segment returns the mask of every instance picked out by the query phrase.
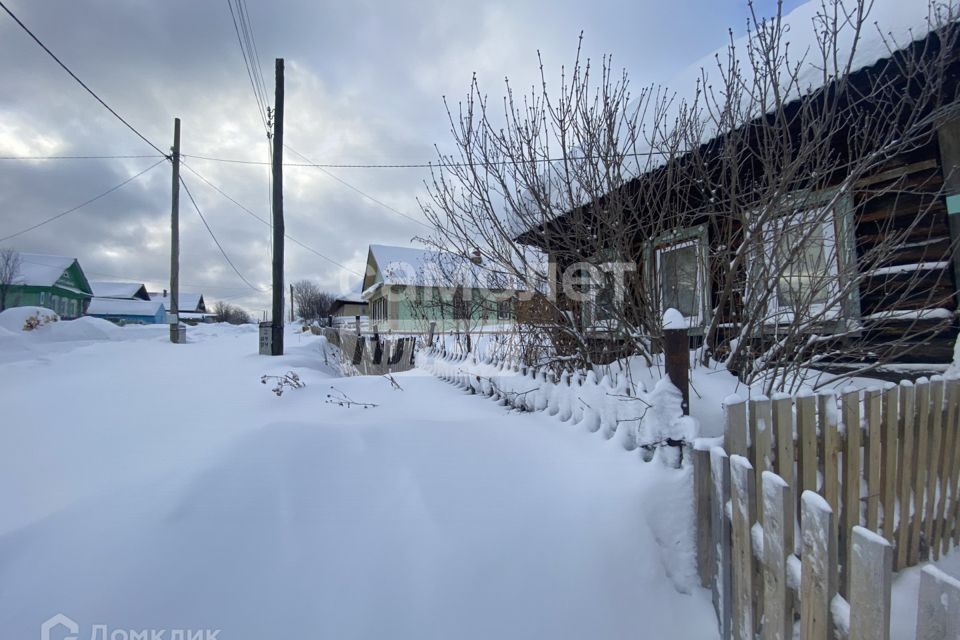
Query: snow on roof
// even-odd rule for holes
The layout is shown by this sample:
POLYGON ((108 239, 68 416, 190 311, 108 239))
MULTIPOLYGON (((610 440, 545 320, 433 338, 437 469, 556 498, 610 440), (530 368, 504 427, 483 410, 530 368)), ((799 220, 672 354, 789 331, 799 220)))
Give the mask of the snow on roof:
POLYGON ((95 297, 106 298, 120 298, 131 299, 136 298, 145 299, 149 297, 143 284, 134 282, 118 282, 90 281, 92 291, 95 297))
POLYGON ((126 299, 95 297, 90 302, 87 311, 87 315, 110 315, 137 316, 152 317, 156 315, 162 306, 161 301, 149 301, 138 299, 126 299))
MULTIPOLYGON (((201 312, 200 305, 202 301, 202 294, 198 293, 194 293, 180 292, 178 298, 178 312, 201 312)), ((171 296, 165 292, 149 292, 149 299, 162 302, 166 310, 170 311, 171 296)))
POLYGON ((21 263, 18 277, 15 284, 27 286, 40 286, 44 287, 54 285, 68 268, 75 262, 76 258, 44 254, 24 253, 19 253, 21 263))
MULTIPOLYGON (((484 288, 492 288, 489 279, 493 272, 484 274, 485 268, 464 257, 453 253, 408 247, 381 245, 369 245, 369 251, 379 270, 383 279, 382 285, 429 286, 448 287, 457 285, 484 288)), ((372 283, 362 294, 368 295, 377 285, 372 283)))

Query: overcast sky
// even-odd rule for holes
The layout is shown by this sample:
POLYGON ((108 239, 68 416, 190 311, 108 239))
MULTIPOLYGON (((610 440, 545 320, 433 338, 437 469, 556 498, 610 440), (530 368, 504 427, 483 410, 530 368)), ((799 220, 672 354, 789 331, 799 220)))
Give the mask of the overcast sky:
MULTIPOLYGON (((541 51, 549 74, 557 78, 561 65, 572 63, 581 29, 588 55, 613 54, 615 66, 626 68, 635 88, 653 82, 668 82, 673 75, 727 42, 727 29, 743 34, 748 14, 745 0, 490 2, 452 0, 386 1, 247 0, 266 85, 272 99, 274 58, 286 59, 286 143, 318 163, 422 163, 435 159, 434 145, 452 151, 442 96, 455 101, 466 93, 474 71, 490 96, 502 96, 505 75, 515 86, 530 87, 538 74, 537 50, 541 51)), ((109 104, 162 150, 171 145, 174 116, 182 119, 182 154, 266 162, 267 144, 226 0, 3 0, 27 26, 109 104)), ((47 56, 7 15, 0 10, 0 156, 71 155, 148 155, 156 152, 116 120, 47 56)), ((169 281, 170 168, 165 162, 111 194, 56 221, 2 243, 21 251, 76 256, 91 280, 135 280, 159 290, 169 281)), ((314 168, 285 168, 285 214, 288 234, 347 268, 343 269, 288 241, 285 280, 312 279, 333 291, 359 282, 369 243, 404 244, 427 230, 314 168)), ((185 170, 182 175, 217 237, 241 273, 262 292, 250 290, 225 262, 184 193, 181 202, 181 290, 202 292, 209 304, 225 298, 258 314, 268 307, 270 229, 185 170)), ((0 237, 10 235, 93 197, 155 163, 155 158, 29 161, 0 160, 0 237)), ((331 173, 395 210, 422 221, 416 201, 428 172, 422 169, 337 169, 331 173)), ((268 167, 185 159, 186 163, 258 216, 270 218, 268 167)), ((758 0, 760 13, 773 12, 775 0, 758 0)), ((787 12, 801 1, 785 1, 787 12)), ((301 161, 288 152, 285 161, 301 161)))

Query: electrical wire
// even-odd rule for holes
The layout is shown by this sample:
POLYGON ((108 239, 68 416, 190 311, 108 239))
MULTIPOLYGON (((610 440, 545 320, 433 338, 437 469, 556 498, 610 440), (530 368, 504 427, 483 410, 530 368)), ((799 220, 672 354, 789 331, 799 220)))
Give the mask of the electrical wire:
POLYGON ((114 116, 141 139, 155 150, 166 158, 169 156, 141 133, 111 107, 102 99, 51 51, 18 17, 0 0, 0 7, 51 57, 75 80, 93 97, 114 116))
POLYGON ((257 105, 257 112, 261 119, 265 131, 269 136, 269 127, 267 122, 266 113, 267 103, 257 83, 254 62, 251 58, 254 52, 250 52, 250 57, 248 57, 248 52, 241 34, 241 29, 237 21, 237 14, 234 10, 233 1, 227 0, 234 28, 243 58, 247 74, 257 105))
POLYGON ((0 161, 37 161, 60 160, 91 160, 114 159, 137 159, 156 158, 158 157, 165 158, 165 156, 158 156, 154 154, 148 155, 81 155, 59 156, 0 156, 0 161))
POLYGON ((200 209, 182 176, 180 176, 180 182, 209 234, 220 251, 226 261, 240 279, 251 289, 260 293, 264 293, 268 291, 260 288, 254 285, 247 280, 232 261, 217 238, 200 209))
MULTIPOLYGON (((320 169, 323 173, 362 196, 379 205, 407 219, 428 229, 433 229, 433 227, 409 215, 404 213, 372 196, 337 176, 329 171, 325 168, 314 164, 314 166, 320 169)), ((311 162, 311 160, 285 143, 284 147, 308 162, 311 162)))
MULTIPOLYGON (((242 210, 265 225, 272 228, 271 222, 255 213, 232 197, 191 167, 184 162, 180 164, 221 195, 242 210)), ((359 277, 363 277, 361 274, 300 241, 289 234, 285 232, 285 237, 306 250, 339 267, 359 277)))
POLYGON ((4 237, 0 237, 1 242, 20 236, 59 219, 88 205, 106 196, 142 176, 151 170, 164 162, 167 158, 162 159, 131 177, 90 199, 84 202, 22 230, 4 237))

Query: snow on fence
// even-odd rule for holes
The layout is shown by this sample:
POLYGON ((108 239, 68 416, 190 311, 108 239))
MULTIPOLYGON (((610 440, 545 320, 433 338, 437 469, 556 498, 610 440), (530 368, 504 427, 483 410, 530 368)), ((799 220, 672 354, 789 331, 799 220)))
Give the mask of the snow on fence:
POLYGON ((417 338, 413 336, 394 336, 378 334, 360 335, 352 331, 327 328, 322 330, 328 341, 339 348, 343 365, 354 370, 358 375, 379 375, 410 370, 414 364, 417 338))
POLYGON ((695 421, 681 414, 682 393, 665 379, 650 393, 634 388, 625 375, 597 377, 593 371, 581 372, 564 371, 559 377, 549 370, 524 366, 515 360, 498 356, 494 349, 486 356, 458 351, 448 352, 442 347, 421 350, 418 354, 417 365, 438 377, 470 392, 487 396, 515 409, 523 411, 544 411, 566 422, 581 424, 588 430, 617 441, 627 450, 639 449, 645 460, 650 460, 658 450, 667 464, 679 466, 696 435, 695 421))
MULTIPOLYGON (((936 560, 960 541, 960 381, 935 378, 862 392, 853 390, 838 397, 832 392, 745 400, 732 395, 725 403, 726 433, 724 447, 697 446, 693 454, 696 513, 700 514, 697 536, 698 569, 702 585, 712 590, 722 638, 792 639, 798 617, 801 640, 889 638, 892 573, 927 559, 936 560), (798 516, 800 540, 794 540, 798 516)), ((960 583, 931 568, 924 569, 917 626, 918 639, 956 637, 960 629, 960 583)))

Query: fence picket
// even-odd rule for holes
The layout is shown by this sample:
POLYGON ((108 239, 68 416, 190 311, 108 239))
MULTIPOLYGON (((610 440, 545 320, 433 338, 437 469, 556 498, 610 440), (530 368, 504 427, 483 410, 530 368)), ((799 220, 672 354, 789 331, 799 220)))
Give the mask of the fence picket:
POLYGON ((884 538, 860 526, 853 528, 851 536, 853 542, 850 560, 850 589, 849 593, 850 617, 849 640, 864 640, 889 639, 890 633, 893 550, 889 542, 884 538))
POLYGON ((721 640, 729 640, 732 636, 732 604, 731 599, 732 589, 731 576, 732 568, 731 545, 731 524, 727 514, 726 508, 731 499, 729 458, 723 448, 715 447, 710 450, 712 483, 711 508, 710 518, 716 565, 712 593, 714 607, 718 617, 721 640))
POLYGON ((915 384, 916 392, 916 410, 915 437, 913 457, 913 506, 909 540, 908 565, 912 566, 918 563, 920 558, 920 548, 924 510, 924 505, 929 440, 928 436, 929 428, 930 388, 929 380, 920 377, 915 384))
POLYGON ((860 475, 861 462, 860 453, 861 430, 860 419, 860 402, 859 391, 851 391, 843 394, 842 403, 846 437, 843 455, 843 497, 842 526, 840 532, 840 541, 842 552, 842 578, 840 584, 843 596, 849 595, 850 563, 852 552, 852 529, 860 524, 860 492, 861 488, 860 475))
POLYGON ((952 530, 952 546, 957 547, 960 543, 960 492, 960 452, 960 380, 951 380, 952 394, 951 410, 948 412, 949 426, 953 434, 952 464, 950 478, 950 496, 949 515, 944 530, 946 538, 952 530))
POLYGON ((908 556, 912 479, 914 440, 914 414, 915 390, 913 384, 908 381, 901 381, 899 389, 900 393, 899 414, 899 445, 897 470, 898 490, 899 518, 895 541, 896 553, 895 568, 899 571, 907 566, 908 556))
POLYGON ((793 640, 793 608, 791 595, 787 587, 787 556, 794 551, 794 504, 789 484, 781 477, 770 472, 764 472, 762 501, 763 521, 763 610, 762 639, 767 640, 793 640))
POLYGON ((818 492, 817 481, 818 461, 817 448, 816 401, 814 396, 807 394, 796 397, 796 405, 798 436, 799 445, 798 470, 799 486, 796 492, 797 500, 797 514, 800 515, 800 497, 804 491, 818 492))
MULTIPOLYGON (((763 495, 763 473, 770 470, 772 418, 772 412, 770 400, 762 395, 749 399, 749 420, 751 440, 750 460, 754 470, 755 495, 759 501, 763 495)), ((758 520, 762 525, 763 519, 763 509, 757 509, 758 520)))
POLYGON ((801 499, 802 507, 801 530, 802 551, 800 640, 822 640, 833 637, 833 629, 830 607, 837 590, 837 545, 833 510, 824 498, 811 491, 804 491, 801 499))
MULTIPOLYGON (((822 444, 823 485, 821 494, 830 506, 834 514, 840 514, 839 455, 841 446, 836 407, 836 398, 832 391, 818 394, 818 419, 820 427, 822 444)), ((835 527, 839 524, 834 517, 832 521, 835 527)))
POLYGON ((882 435, 882 392, 879 388, 866 391, 864 400, 866 421, 865 472, 867 488, 866 515, 865 522, 866 528, 872 531, 877 531, 879 527, 879 520, 878 516, 881 492, 881 477, 882 435))
POLYGON ((885 537, 891 544, 895 543, 894 532, 896 528, 895 505, 897 486, 897 463, 899 415, 899 391, 897 386, 891 384, 883 392, 883 400, 882 417, 883 421, 881 443, 883 463, 881 467, 881 501, 883 513, 883 532, 885 537))
POLYGON ((773 420, 776 443, 775 472, 792 488, 796 486, 796 475, 794 470, 795 458, 794 432, 792 407, 793 401, 788 395, 773 399, 773 420))
POLYGON ((752 538, 752 525, 756 511, 754 490, 755 486, 753 468, 747 458, 739 455, 730 455, 731 478, 732 546, 732 592, 734 600, 733 607, 733 638, 740 640, 754 640, 754 560, 752 538))
POLYGON ((928 565, 922 569, 920 586, 917 619, 917 640, 940 640, 960 637, 960 617, 957 613, 960 609, 960 582, 932 565, 928 565))
POLYGON ((746 401, 737 396, 730 396, 724 401, 725 427, 725 449, 728 455, 738 455, 747 457, 749 445, 746 410, 747 406, 746 401))
MULTIPOLYGON (((939 528, 935 526, 935 522, 938 482, 940 477, 943 457, 942 444, 942 414, 944 390, 943 380, 938 376, 931 378, 930 389, 929 432, 929 454, 927 462, 927 468, 926 501, 924 514, 923 537, 926 544, 926 558, 939 557, 938 542, 939 528)), ((941 501, 946 497, 941 495, 941 501)))
POLYGON ((950 537, 950 532, 948 528, 948 519, 951 509, 948 505, 958 497, 951 487, 950 480, 957 462, 954 450, 957 431, 954 427, 957 393, 959 381, 950 380, 945 383, 945 405, 943 413, 943 459, 940 466, 939 488, 940 498, 937 511, 935 527, 937 540, 934 550, 934 559, 938 558, 941 553, 946 553, 949 547, 950 537))
POLYGON ((711 497, 712 476, 711 467, 711 454, 709 449, 695 448, 693 453, 694 459, 694 496, 695 500, 694 513, 698 515, 697 524, 697 563, 701 584, 705 589, 712 584, 716 565, 713 550, 713 542, 711 538, 710 521, 702 518, 704 514, 712 514, 711 497))

